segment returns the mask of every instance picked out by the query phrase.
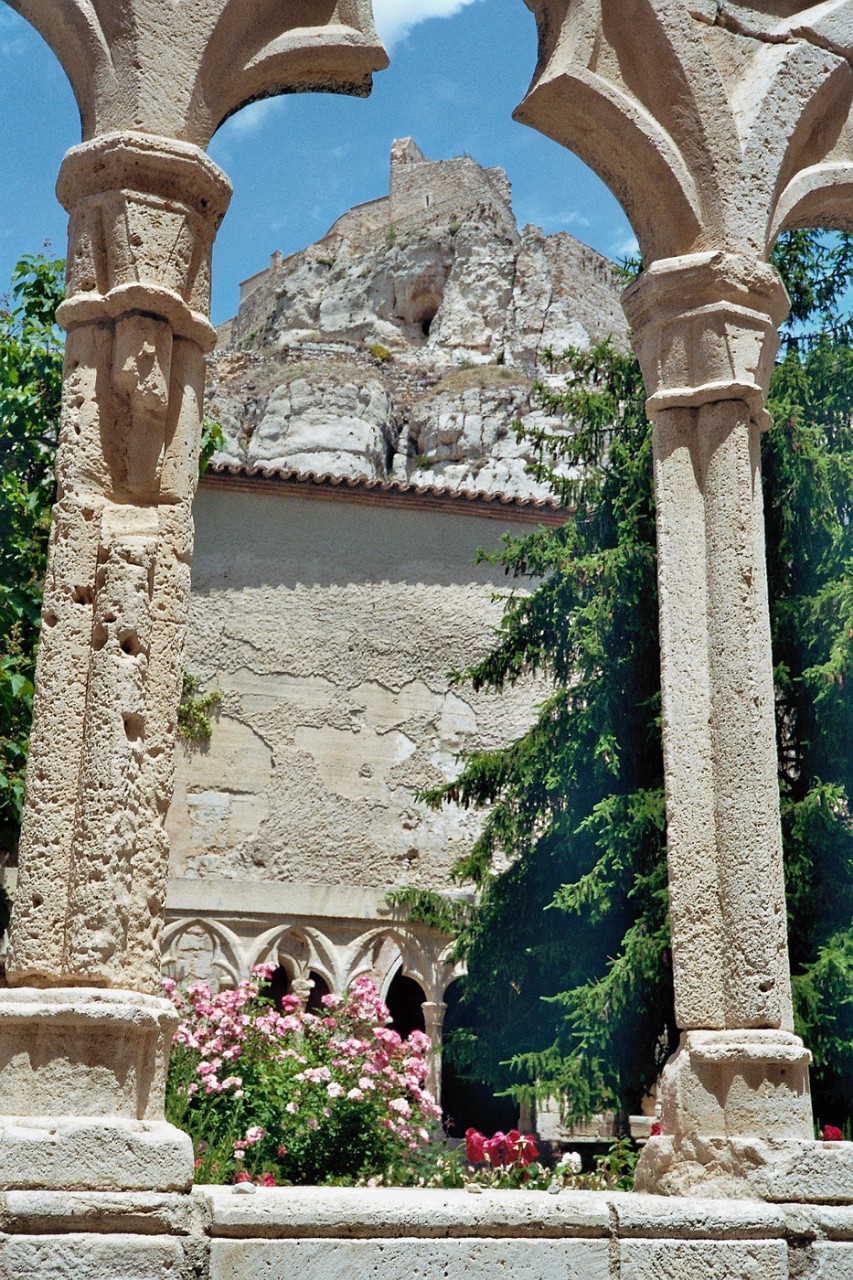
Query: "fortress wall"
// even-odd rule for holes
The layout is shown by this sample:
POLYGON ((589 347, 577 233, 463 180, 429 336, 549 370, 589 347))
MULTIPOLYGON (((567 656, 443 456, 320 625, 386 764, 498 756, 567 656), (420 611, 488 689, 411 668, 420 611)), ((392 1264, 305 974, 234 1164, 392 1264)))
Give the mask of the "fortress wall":
POLYGON ((468 156, 435 162, 411 160, 401 161, 392 153, 390 211, 391 219, 398 228, 419 220, 425 224, 440 216, 446 223, 457 219, 463 222, 468 210, 486 208, 489 212, 491 221, 515 240, 519 236, 509 201, 509 185, 505 175, 485 170, 468 156))

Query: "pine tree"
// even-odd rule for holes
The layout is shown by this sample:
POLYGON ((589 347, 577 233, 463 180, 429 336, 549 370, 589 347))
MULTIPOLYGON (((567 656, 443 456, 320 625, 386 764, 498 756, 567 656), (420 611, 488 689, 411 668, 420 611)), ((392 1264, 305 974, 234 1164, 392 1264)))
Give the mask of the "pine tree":
MULTIPOLYGON (((490 653, 457 678, 496 691, 532 672, 545 672, 554 688, 529 730, 507 748, 467 756, 456 779, 424 797, 434 805, 450 800, 487 808, 482 834, 454 874, 478 888, 481 902, 460 941, 468 960, 466 1028, 448 1049, 456 1064, 519 1096, 559 1096, 569 1119, 611 1109, 624 1119, 638 1107, 677 1042, 669 945, 650 423, 645 419, 642 378, 635 360, 606 341, 586 352, 568 351, 561 361, 565 390, 536 389, 543 406, 562 415, 570 430, 535 434, 536 476, 549 482, 573 514, 564 527, 506 539, 487 559, 522 584, 532 578, 536 586, 507 596, 499 637, 490 653)), ((814 1086, 816 1115, 837 1125, 853 1111, 853 838, 849 807, 853 625, 853 546, 851 542, 853 355, 849 317, 837 314, 852 275, 850 241, 799 231, 782 239, 775 258, 792 295, 792 316, 769 400, 776 427, 764 440, 765 494, 790 942, 798 1029, 815 1054, 814 1086)))

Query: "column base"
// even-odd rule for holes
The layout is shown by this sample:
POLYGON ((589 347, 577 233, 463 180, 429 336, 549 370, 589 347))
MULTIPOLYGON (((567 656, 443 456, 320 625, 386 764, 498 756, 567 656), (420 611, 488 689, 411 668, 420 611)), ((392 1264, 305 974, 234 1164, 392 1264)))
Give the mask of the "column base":
POLYGON ((82 988, 20 988, 0 991, 0 1189, 132 1191, 184 1191, 192 1185, 193 1162, 190 1138, 164 1120, 165 1077, 176 1014, 169 1001, 135 992, 82 988))
POLYGON ((637 1169, 635 1189, 656 1194, 759 1199, 770 1201, 836 1204, 853 1203, 853 1144, 814 1141, 808 1072, 811 1055, 797 1035, 778 1030, 744 1029, 719 1031, 690 1031, 683 1034, 679 1048, 664 1068, 661 1086, 661 1133, 648 1141, 637 1169))
POLYGON ((189 1136, 165 1121, 154 1122, 123 1120, 105 1116, 80 1118, 58 1117, 5 1117, 0 1117, 0 1190, 90 1191, 94 1192, 189 1191, 192 1181, 192 1148, 189 1136))
POLYGON ((841 1205, 853 1204, 853 1143, 810 1141, 765 1141, 760 1139, 699 1137, 672 1138, 660 1135, 649 1139, 639 1162, 635 1183, 635 1191, 662 1195, 736 1199, 754 1199, 777 1203, 841 1205))

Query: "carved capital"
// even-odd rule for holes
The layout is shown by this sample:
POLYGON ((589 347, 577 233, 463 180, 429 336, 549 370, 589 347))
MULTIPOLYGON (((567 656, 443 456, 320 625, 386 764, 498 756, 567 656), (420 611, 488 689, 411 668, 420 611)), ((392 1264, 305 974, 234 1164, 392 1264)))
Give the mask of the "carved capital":
POLYGON ((634 332, 634 346, 644 374, 650 415, 665 409, 694 408, 720 400, 743 400, 755 418, 763 426, 770 426, 764 403, 779 342, 777 331, 789 308, 789 300, 778 274, 772 267, 731 254, 707 253, 657 261, 624 292, 623 305, 634 332))
POLYGON ((159 317, 169 325, 173 336, 193 340, 205 353, 214 346, 215 333, 208 320, 210 296, 210 262, 214 238, 232 195, 229 180, 198 147, 171 139, 128 132, 108 134, 70 150, 62 165, 57 186, 58 197, 69 213, 68 297, 58 310, 58 321, 66 328, 103 319, 115 320, 134 312, 159 317))

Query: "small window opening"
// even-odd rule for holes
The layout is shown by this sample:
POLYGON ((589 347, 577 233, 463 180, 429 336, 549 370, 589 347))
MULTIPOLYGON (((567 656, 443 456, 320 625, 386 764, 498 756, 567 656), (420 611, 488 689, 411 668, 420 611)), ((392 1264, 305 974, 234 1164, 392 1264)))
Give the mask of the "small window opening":
MULTIPOLYGON (((287 971, 283 966, 279 966, 273 973, 261 993, 271 1000, 277 1010, 281 1011, 285 994, 291 993, 292 987, 291 980, 287 971)), ((308 975, 313 984, 306 1006, 309 1011, 316 1013, 323 1011, 322 1000, 323 996, 330 993, 329 985, 321 975, 313 971, 308 975)))

